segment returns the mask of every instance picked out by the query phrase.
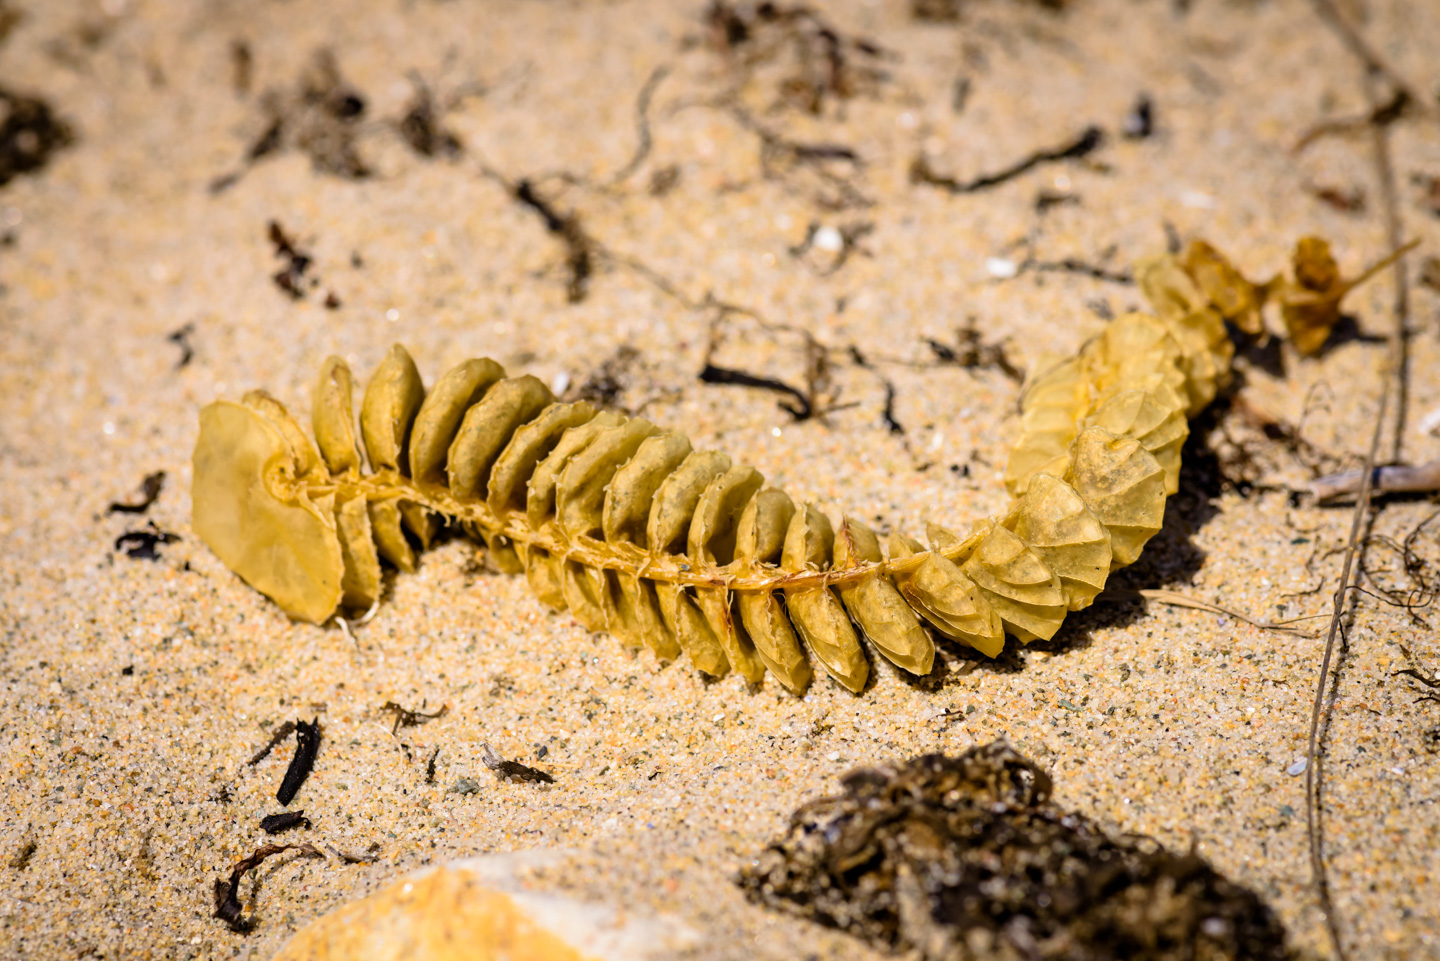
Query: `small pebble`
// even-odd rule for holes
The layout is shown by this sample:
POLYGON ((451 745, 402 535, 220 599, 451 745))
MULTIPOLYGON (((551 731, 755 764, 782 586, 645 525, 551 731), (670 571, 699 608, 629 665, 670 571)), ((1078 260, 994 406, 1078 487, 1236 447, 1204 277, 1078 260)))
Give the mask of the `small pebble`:
POLYGON ((449 788, 449 793, 456 793, 464 795, 471 795, 479 793, 480 786, 477 780, 467 777, 461 777, 455 781, 453 785, 449 788))
POLYGON ((1435 434, 1440 433, 1440 406, 1426 413, 1418 422, 1418 428, 1421 433, 1426 434, 1435 434))
POLYGON ((986 271, 993 277, 1000 278, 1014 278, 1018 273, 1018 265, 1015 261, 1004 258, 992 257, 985 260, 986 271))
POLYGON ((816 249, 828 252, 838 252, 843 249, 844 240, 839 230, 830 226, 822 226, 816 230, 813 240, 813 245, 816 249))

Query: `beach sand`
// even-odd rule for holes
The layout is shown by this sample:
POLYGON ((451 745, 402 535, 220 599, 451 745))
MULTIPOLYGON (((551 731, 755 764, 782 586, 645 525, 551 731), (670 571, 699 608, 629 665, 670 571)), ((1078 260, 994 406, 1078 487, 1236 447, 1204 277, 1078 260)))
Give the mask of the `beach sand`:
MULTIPOLYGON (((463 538, 428 551, 417 574, 390 576, 375 618, 353 632, 293 622, 229 571, 190 530, 190 459, 201 405, 263 386, 304 416, 318 364, 336 352, 364 378, 397 340, 412 352, 427 382, 471 355, 573 386, 610 371, 616 403, 750 463, 797 499, 920 536, 927 518, 960 529, 1001 510, 1019 386, 1000 369, 940 362, 968 325, 1024 369, 1045 352, 1071 353, 1140 298, 1133 284, 1030 264, 1076 260, 1114 272, 1180 238, 1207 237, 1257 280, 1281 270, 1300 235, 1325 235, 1348 273, 1388 251, 1369 132, 1293 146, 1317 122, 1366 114, 1361 67, 1307 3, 1076 4, 1060 15, 1030 4, 975 0, 958 23, 918 23, 905 3, 827 3, 817 8, 846 38, 840 80, 763 31, 722 52, 699 4, 72 0, 0 5, 22 15, 0 46, 0 83, 51 103, 74 142, 0 192, 0 957, 269 958, 308 922, 419 867, 496 852, 570 851, 530 875, 532 887, 667 915, 700 933, 693 958, 878 957, 855 938, 747 903, 732 881, 804 802, 832 792, 850 767, 1007 739, 1053 775, 1058 800, 1107 826, 1194 850, 1272 903, 1303 953, 1330 956, 1307 849, 1303 758, 1323 639, 1256 629, 1228 616, 1103 599, 1044 642, 991 661, 944 646, 937 676, 917 683, 878 659, 863 697, 820 677, 805 698, 656 661, 540 606, 522 579, 492 573, 463 538), (281 722, 315 718, 324 726, 316 767, 293 803, 314 825, 287 836, 375 859, 276 857, 240 889, 256 927, 242 936, 212 917, 214 881, 269 838, 260 831, 293 747, 246 764, 281 722), (706 361, 804 386, 812 339, 829 358, 829 410, 798 421, 768 391, 700 382, 706 361), (910 181, 912 160, 965 182, 1074 141, 1092 123, 1106 134, 1099 148, 968 193, 910 181), (590 277, 536 208, 515 199, 522 181, 588 240, 590 277), (480 744, 554 774, 550 786, 500 783, 482 765, 480 744), (158 470, 166 483, 145 515, 107 512, 158 470), (115 542, 150 523, 179 538, 135 559, 115 542), (445 715, 393 731, 386 701, 445 715), (1121 134, 1142 94, 1154 104, 1151 136, 1121 134), (441 133, 411 118, 419 83, 430 93, 441 133), (309 263, 277 253, 272 222, 309 263), (1359 211, 1317 195, 1363 191, 1359 211)), ((1352 513, 1297 498, 1313 463, 1355 464, 1377 418, 1394 294, 1388 273, 1346 301, 1361 331, 1312 360, 1282 348, 1283 374, 1243 356, 1238 398, 1217 427, 1256 453, 1249 490, 1222 489, 1215 466, 1192 462, 1160 534, 1117 586, 1172 589, 1264 620, 1328 614, 1352 513), (1298 455, 1254 426, 1255 411, 1304 429, 1298 455)), ((1338 654, 1323 760, 1325 853, 1340 931, 1356 958, 1440 958, 1440 708, 1403 669, 1440 670, 1435 617, 1376 597, 1411 588, 1397 544, 1435 509, 1414 499, 1384 503, 1363 560, 1368 574, 1338 654)), ((1404 235, 1425 241, 1412 263, 1410 368, 1399 455, 1418 463, 1440 455, 1420 418, 1440 406, 1440 297, 1414 281, 1440 237, 1424 178, 1440 176, 1435 5, 1367 2, 1363 33, 1429 103, 1389 128, 1404 235)), ((1440 523, 1410 544, 1434 584, 1440 523)))

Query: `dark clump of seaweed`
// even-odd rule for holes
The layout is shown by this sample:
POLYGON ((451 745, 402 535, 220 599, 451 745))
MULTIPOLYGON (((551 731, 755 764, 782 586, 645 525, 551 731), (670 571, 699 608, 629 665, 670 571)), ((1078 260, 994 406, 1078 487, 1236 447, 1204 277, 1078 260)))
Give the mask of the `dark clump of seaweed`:
POLYGON ((195 352, 194 346, 190 341, 191 336, 195 333, 195 326, 194 322, 189 322, 167 335, 165 340, 176 345, 180 349, 181 354, 175 366, 176 371, 189 365, 194 358, 195 352))
POLYGON ((482 748, 482 762, 499 780, 511 782, 540 783, 554 783, 554 777, 547 772, 512 760, 504 759, 495 754, 488 743, 483 743, 482 748))
POLYGON ((108 513, 120 513, 143 514, 154 504, 162 490, 166 476, 166 472, 162 470, 145 475, 141 485, 141 495, 138 500, 129 502, 116 501, 109 504, 108 513))
POLYGON ((125 554, 132 559, 155 561, 161 560, 157 550, 159 546, 178 542, 181 538, 174 533, 162 530, 151 521, 147 529, 128 531, 120 535, 114 542, 114 549, 125 554))
POLYGON ((52 153, 71 144, 75 140, 71 128, 57 116, 46 101, 0 87, 0 186, 5 185, 16 176, 40 170, 49 160, 52 153))
POLYGON ((954 194, 974 193, 1004 184, 1044 164, 1077 159, 1088 156, 1103 145, 1105 136, 1101 127, 1090 125, 1077 136, 1054 147, 1037 150, 997 171, 981 175, 969 180, 963 180, 937 172, 923 153, 916 155, 911 164, 909 175, 912 183, 922 183, 942 189, 954 194))
POLYGON ((322 48, 314 54, 291 89, 268 91, 261 99, 262 120, 237 169, 213 180, 210 186, 211 193, 222 192, 237 183, 251 167, 264 158, 290 151, 298 151, 308 156, 316 172, 358 181, 371 175, 370 167, 360 154, 359 139, 366 102, 360 91, 343 78, 333 53, 322 48))
POLYGON ((408 709, 393 701, 388 701, 381 706, 380 710, 391 714, 394 719, 392 727, 392 734, 397 733, 400 728, 418 726, 428 720, 442 717, 448 710, 448 705, 442 705, 438 711, 426 713, 424 702, 419 710, 408 709))
POLYGON ((212 916, 223 921, 236 933, 247 934, 254 929, 256 922, 255 916, 246 917, 239 895, 241 881, 245 875, 259 867, 266 859, 289 850, 297 850, 303 855, 314 857, 323 857, 320 851, 310 844, 287 845, 267 845, 260 846, 252 855, 235 863, 228 878, 219 878, 214 881, 214 910, 212 916))
POLYGON ((509 187, 512 197, 521 204, 533 210, 544 220, 547 231, 562 241, 566 249, 566 265, 569 275, 566 286, 568 303, 579 303, 587 297, 589 282, 594 272, 595 243, 582 226, 578 213, 563 213, 550 201, 540 194, 532 181, 522 179, 509 187))
MULTIPOLYGON (((313 257, 307 252, 300 250, 278 221, 271 219, 268 224, 267 236, 282 264, 281 268, 271 276, 274 283, 293 300, 302 300, 306 293, 306 273, 313 263, 313 257)), ((310 278, 310 286, 318 285, 318 278, 310 278)))
POLYGON ((294 728, 297 741, 296 750, 276 794, 277 800, 283 805, 289 805, 313 769, 321 739, 321 727, 317 716, 312 722, 297 721, 294 728))
POLYGON ((1241 959, 1288 958, 1284 928, 1257 894, 1222 877, 1198 855, 1172 853, 1150 838, 1108 836, 1090 820, 1051 803, 1051 778, 1002 740, 953 758, 934 753, 899 764, 851 771, 841 779, 845 793, 808 803, 794 814, 787 836, 771 845, 740 875, 739 884, 753 900, 797 913, 887 948, 914 951, 924 959, 1241 959))
POLYGON ((261 817, 260 826, 267 834, 277 834, 295 828, 303 828, 308 829, 311 825, 310 820, 304 816, 304 811, 284 812, 261 817))
POLYGON ((248 766, 254 766, 264 759, 281 743, 293 734, 296 728, 295 722, 287 720, 277 727, 268 743, 256 752, 248 762, 248 766))
POLYGON ((893 56, 868 37, 844 31, 826 19, 821 10, 805 5, 770 2, 749 3, 712 0, 704 14, 710 47, 722 56, 742 78, 750 78, 761 66, 775 64, 780 70, 777 86, 777 105, 787 105, 818 116, 830 102, 865 96, 874 97, 891 76, 884 63, 893 56))
POLYGON ((588 401, 599 406, 623 411, 627 409, 620 402, 632 378, 633 370, 642 359, 640 350, 629 344, 622 344, 613 354, 598 365, 582 382, 566 393, 564 398, 567 402, 588 401))
POLYGON ((403 116, 397 123, 398 130, 405 142, 420 156, 432 159, 456 159, 464 153, 464 147, 460 140, 442 121, 446 104, 438 103, 428 87, 418 74, 412 73, 410 79, 414 92, 403 116))

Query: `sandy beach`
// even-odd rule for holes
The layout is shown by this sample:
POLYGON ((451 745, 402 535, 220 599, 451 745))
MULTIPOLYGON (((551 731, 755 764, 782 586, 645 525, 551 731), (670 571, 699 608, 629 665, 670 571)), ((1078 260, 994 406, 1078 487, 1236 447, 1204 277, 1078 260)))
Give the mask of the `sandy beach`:
MULTIPOLYGON (((45 102, 69 141, 0 187, 0 958, 270 958, 311 921, 424 866, 497 853, 546 852, 525 885, 663 916, 695 934, 677 958, 880 958, 859 939, 748 902, 734 881, 803 803, 833 792, 850 768, 1007 739, 1054 778, 1056 801, 1104 825, 1198 853, 1274 907, 1301 957, 1333 957, 1311 875, 1303 763, 1326 621, 1353 515, 1302 494, 1315 473, 1358 465, 1375 426, 1395 312, 1394 274, 1381 275, 1344 302, 1350 321, 1315 359, 1284 346, 1240 351, 1233 395, 1200 421, 1163 530, 1111 588, 1167 589, 1266 621, 1314 616, 1302 634, 1260 630, 1228 615, 1103 597, 1048 642, 1010 646, 996 661, 942 643, 935 674, 916 681, 877 656, 862 696, 820 675, 805 697, 668 664, 548 610, 462 536, 426 551, 416 574, 389 572, 375 616, 352 631, 295 622, 231 572, 191 531, 191 458, 201 406, 261 386, 308 419, 310 388, 324 357, 341 355, 363 380, 399 341, 427 382, 470 356, 603 400, 749 463, 800 502, 922 537, 927 519, 963 530, 1009 503, 1002 476, 1017 424, 1018 374, 1046 353, 1073 354, 1112 317, 1142 304, 1128 267, 1176 239, 1207 238, 1257 281, 1283 270, 1300 236, 1325 236, 1347 276, 1390 251, 1363 66, 1308 2, 956 3, 957 21, 918 19, 909 4, 828 0, 809 9, 837 38, 834 58, 816 53, 814 26, 776 27, 739 4, 727 34, 701 3, 215 0, 0 1, 0 89, 45 102), (214 919, 214 881, 269 842, 308 842, 355 858, 276 856, 242 884, 249 934, 214 919), (287 809, 275 800, 294 742, 248 764, 281 723, 318 719, 323 734, 313 771, 287 809), (553 775, 554 784, 503 783, 484 766, 482 746, 553 775), (707 364, 787 384, 812 408, 797 418, 791 393, 702 381, 707 364), (270 838, 259 818, 302 809, 311 827, 270 838), (139 510, 143 478, 164 472, 154 503, 139 510), (435 716, 400 726, 386 702, 435 716)), ((1325 861, 1339 930, 1352 958, 1440 958, 1440 691, 1401 671, 1440 673, 1439 614, 1407 607, 1440 581, 1440 526, 1433 497, 1382 499, 1360 560, 1364 571, 1335 661, 1321 767, 1325 861)), ((1387 426, 1381 460, 1440 458, 1440 375, 1439 5, 1356 0, 1341 9, 1417 99, 1385 127, 1402 236, 1423 242, 1408 261, 1408 367, 1398 436, 1387 426)))

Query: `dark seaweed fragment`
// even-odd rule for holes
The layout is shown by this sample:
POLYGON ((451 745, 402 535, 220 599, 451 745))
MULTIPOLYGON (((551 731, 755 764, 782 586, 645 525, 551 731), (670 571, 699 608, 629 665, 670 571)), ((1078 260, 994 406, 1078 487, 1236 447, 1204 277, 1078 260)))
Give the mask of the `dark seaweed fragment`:
POLYGON ((964 181, 936 172, 923 154, 917 155, 910 168, 911 183, 923 183, 943 189, 955 194, 977 192, 1003 184, 1043 164, 1081 158, 1086 156, 1101 146, 1104 141, 1104 132, 1099 126, 1090 126, 1072 140, 1053 148, 1041 149, 994 173, 983 175, 969 181, 964 181))
POLYGON ((212 916, 226 922, 233 932, 244 934, 254 929, 254 919, 243 917, 243 906, 238 897, 240 883, 244 875, 256 868, 271 856, 293 849, 314 857, 323 857, 320 851, 310 844, 292 845, 265 845, 259 848, 251 855, 235 864, 228 879, 222 878, 214 880, 215 909, 212 916))
POLYGON ((181 351, 181 356, 176 365, 177 370, 185 367, 194 359, 194 346, 189 342, 189 338, 195 331, 195 323, 187 323, 180 328, 167 335, 166 340, 177 345, 181 351))
POLYGON ((69 126, 56 116, 47 102, 0 87, 0 187, 19 175, 39 170, 48 162, 52 153, 73 143, 74 135, 69 126))
POLYGON ((1133 275, 1127 270, 1113 270, 1100 265, 1090 263, 1080 258, 1068 257, 1056 261, 1038 260, 1032 256, 1019 264, 1016 274, 1018 276, 1029 270, 1045 273, 1068 273, 1088 277, 1092 279, 1123 285, 1133 285, 1135 281, 1133 275))
POLYGON ((547 231, 562 241, 566 249, 566 263, 569 274, 566 287, 568 303, 580 303, 587 295, 589 281, 594 271, 595 243, 582 227, 579 215, 573 212, 566 214, 559 212, 550 201, 541 196, 530 179, 522 179, 510 188, 512 197, 518 202, 536 212, 545 223, 547 231))
POLYGON ((249 44, 244 38, 235 38, 230 42, 229 51, 232 89, 237 96, 245 96, 250 93, 253 79, 254 56, 249 44))
POLYGON ((296 729, 295 722, 287 720, 278 727, 272 735, 271 740, 262 748, 247 762, 249 766, 254 766, 270 754, 274 748, 291 735, 296 729))
POLYGON ((1155 128, 1153 102, 1149 96, 1142 93, 1137 99, 1132 109, 1126 116, 1122 124, 1122 133, 1128 139, 1146 139, 1153 135, 1155 128))
POLYGON ((899 436, 906 434, 906 429, 895 415, 895 405, 897 390, 893 382, 877 370, 858 347, 852 344, 848 348, 851 358, 857 366, 868 370, 880 380, 885 393, 885 399, 882 410, 881 419, 889 433, 899 436))
POLYGON ((1421 739, 1426 750, 1430 753, 1440 753, 1440 724, 1423 732, 1421 739))
POLYGON ((503 759, 494 753, 488 743, 483 743, 482 748, 482 760, 485 765, 499 780, 535 783, 554 783, 554 777, 546 772, 514 761, 503 759))
POLYGON ((1393 672, 1392 676, 1407 676, 1423 685, 1429 691, 1419 691, 1415 703, 1420 703, 1426 701, 1440 703, 1440 679, 1433 676, 1427 676, 1412 667, 1393 672))
POLYGON ((38 848, 38 844, 33 838, 25 841, 11 859, 9 865, 13 870, 22 871, 27 868, 38 848))
POLYGON ((283 805, 289 805, 312 770, 318 752, 321 736, 321 731, 317 716, 312 722, 297 721, 295 728, 297 741, 296 750, 275 797, 283 805))
POLYGON ((1003 343, 987 343, 977 326, 976 319, 972 316, 967 318, 965 325, 956 329, 956 343, 953 347, 932 338, 926 338, 926 343, 940 364, 954 364, 966 369, 995 369, 1016 383, 1023 383, 1024 373, 1010 361, 1003 343))
POLYGON ((251 167, 262 158, 290 150, 306 153, 315 172, 351 179, 362 179, 370 176, 370 168, 360 155, 358 141, 363 129, 361 120, 367 105, 363 95, 343 78, 333 54, 323 49, 316 52, 291 89, 267 91, 259 100, 264 116, 259 133, 245 149, 240 167, 211 181, 210 191, 217 194, 236 184, 251 167))
POLYGON ((139 501, 131 502, 113 502, 109 504, 108 511, 112 513, 122 513, 143 514, 150 508, 158 497, 163 487, 166 476, 165 471, 161 470, 146 475, 142 481, 141 488, 141 497, 139 501))
POLYGON ((271 276, 277 286, 294 300, 301 300, 305 295, 304 281, 306 272, 314 261, 311 255, 298 249, 277 220, 271 220, 268 225, 267 235, 275 250, 275 255, 284 262, 282 268, 271 276))
POLYGON ((704 15, 711 45, 733 67, 747 74, 763 63, 774 62, 787 67, 776 89, 779 101, 818 116, 830 101, 844 101, 860 96, 876 97, 891 75, 882 64, 893 56, 871 38, 846 33, 828 21, 821 10, 802 3, 789 5, 768 0, 758 3, 736 3, 731 0, 712 0, 704 15))
POLYGON ((411 80, 414 92, 404 115, 397 124, 400 135, 418 155, 428 158, 456 159, 463 154, 464 148, 458 137, 443 125, 441 113, 429 88, 417 75, 412 75, 411 80))
POLYGON ((427 720, 442 717, 448 710, 448 705, 444 705, 437 711, 430 713, 424 713, 425 704, 418 710, 407 709, 393 701, 386 701, 379 710, 392 714, 394 721, 392 728, 392 734, 398 733, 399 728, 417 726, 427 720))
POLYGON ((806 804, 793 815, 788 832, 741 872, 738 883, 752 899, 846 931, 881 947, 914 951, 923 959, 1182 959, 1286 959, 1285 931, 1271 909, 1253 892, 1227 880, 1195 853, 1174 854, 1149 838, 1109 836, 1087 818, 1052 804, 1050 777, 1002 740, 953 758, 934 753, 902 763, 852 771, 842 778, 843 793, 806 804))
POLYGON ((260 822, 260 827, 268 834, 277 834, 298 827, 309 828, 312 824, 303 811, 285 812, 264 816, 260 822))
POLYGON ((148 530, 128 531, 119 536, 114 543, 114 550, 123 551, 129 558, 156 561, 161 559, 155 548, 160 545, 178 542, 181 538, 174 533, 163 531, 151 522, 148 530))
POLYGON ((630 383, 632 371, 642 356, 639 350, 630 344, 622 344, 614 353, 597 367, 572 391, 567 391, 564 399, 568 402, 583 400, 605 408, 624 410, 619 401, 630 383))
POLYGON ((806 420, 814 414, 813 407, 808 397, 799 390, 779 380, 754 375, 743 371, 706 364, 700 373, 699 378, 702 382, 712 384, 743 386, 773 391, 792 397, 797 402, 793 405, 782 401, 777 405, 793 416, 797 421, 806 420))

